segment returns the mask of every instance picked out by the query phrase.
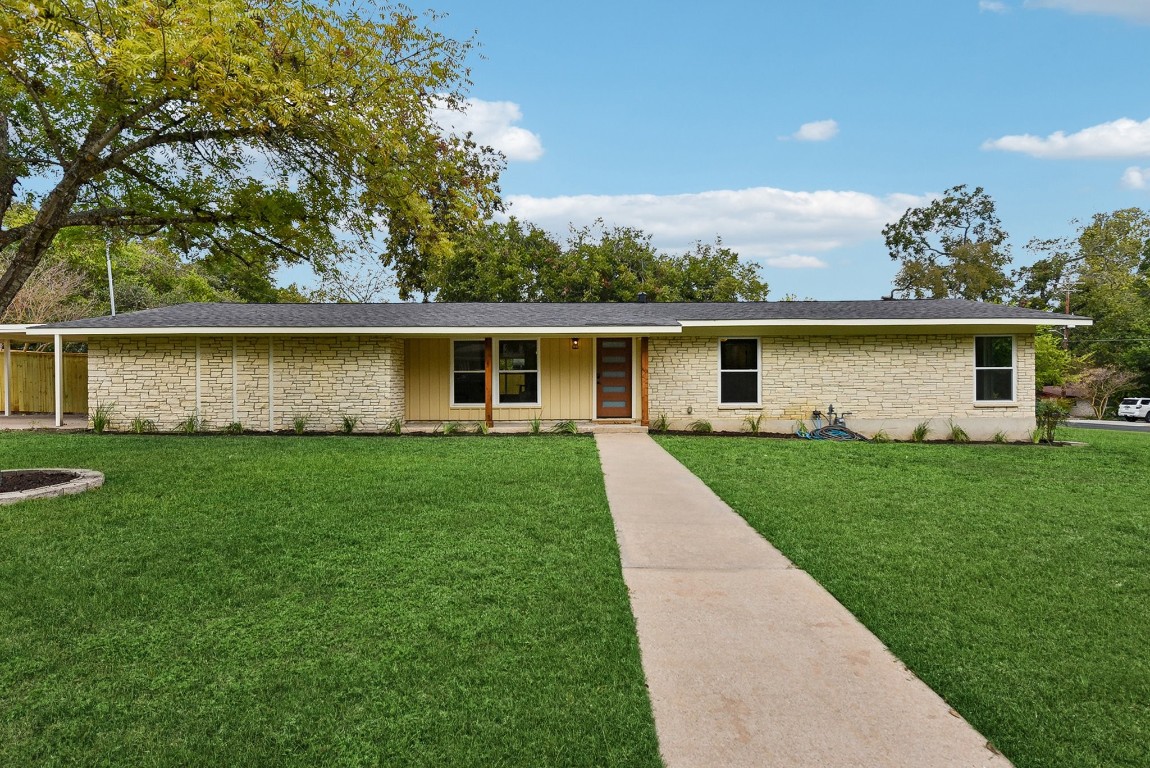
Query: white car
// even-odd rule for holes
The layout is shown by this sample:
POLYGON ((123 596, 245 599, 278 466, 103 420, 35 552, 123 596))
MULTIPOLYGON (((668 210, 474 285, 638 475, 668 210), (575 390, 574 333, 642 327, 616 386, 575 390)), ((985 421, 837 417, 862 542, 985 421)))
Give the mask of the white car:
POLYGON ((1121 402, 1118 409, 1118 416, 1132 422, 1141 418, 1150 423, 1150 398, 1142 397, 1144 398, 1124 398, 1121 402))

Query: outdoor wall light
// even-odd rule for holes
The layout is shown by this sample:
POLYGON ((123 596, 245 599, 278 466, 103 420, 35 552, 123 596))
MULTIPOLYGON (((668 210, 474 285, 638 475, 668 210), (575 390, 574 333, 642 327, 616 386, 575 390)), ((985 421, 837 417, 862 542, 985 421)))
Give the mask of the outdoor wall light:
POLYGON ((573 337, 571 340, 571 350, 578 350, 580 346, 580 339, 577 337, 573 337))

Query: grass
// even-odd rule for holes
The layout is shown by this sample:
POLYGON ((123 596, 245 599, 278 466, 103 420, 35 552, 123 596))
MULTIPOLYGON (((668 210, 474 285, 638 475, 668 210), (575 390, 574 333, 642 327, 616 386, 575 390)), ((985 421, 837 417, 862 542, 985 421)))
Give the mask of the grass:
POLYGON ((1067 768, 1150 765, 1150 508, 1143 469, 1150 465, 1150 436, 1133 433, 1067 430, 1059 436, 1089 442, 1086 448, 1000 446, 833 443, 666 437, 656 438, 790 558, 817 579, 1020 768, 1067 768))
POLYGON ((83 466, 106 473, 104 489, 76 496, 0 508, 0 765, 247 765, 658 766, 659 759, 635 634, 594 444, 591 440, 349 440, 339 437, 209 437, 1 433, 0 467, 83 466))

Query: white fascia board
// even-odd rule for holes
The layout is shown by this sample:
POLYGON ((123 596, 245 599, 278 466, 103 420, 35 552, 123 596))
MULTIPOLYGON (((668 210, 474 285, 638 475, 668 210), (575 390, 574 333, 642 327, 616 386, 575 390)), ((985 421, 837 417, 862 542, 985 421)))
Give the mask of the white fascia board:
POLYGON ((370 335, 407 337, 422 336, 491 336, 495 337, 524 336, 540 337, 677 335, 682 333, 681 326, 581 326, 559 327, 292 327, 177 327, 155 328, 106 327, 90 328, 75 327, 54 329, 44 328, 36 333, 51 335, 57 333, 69 336, 176 336, 267 335, 290 336, 327 335, 370 335))
POLYGON ((1091 319, 1078 319, 1062 320, 1056 319, 1010 318, 904 319, 796 319, 726 320, 684 320, 680 321, 684 328, 729 328, 752 327, 857 327, 873 326, 888 327, 894 326, 916 327, 983 326, 1088 326, 1094 324, 1091 319))

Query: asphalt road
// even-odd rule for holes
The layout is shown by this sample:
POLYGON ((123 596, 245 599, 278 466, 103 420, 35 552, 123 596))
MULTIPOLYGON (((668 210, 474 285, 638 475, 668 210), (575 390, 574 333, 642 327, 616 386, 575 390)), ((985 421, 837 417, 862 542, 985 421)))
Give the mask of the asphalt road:
POLYGON ((1103 420, 1069 419, 1066 425, 1070 427, 1090 429, 1101 429, 1123 431, 1134 431, 1150 433, 1150 424, 1141 421, 1137 422, 1128 422, 1124 420, 1103 420))

